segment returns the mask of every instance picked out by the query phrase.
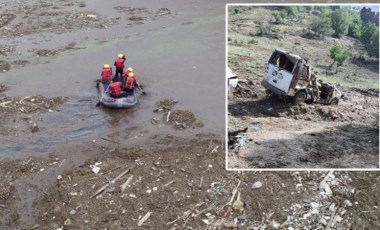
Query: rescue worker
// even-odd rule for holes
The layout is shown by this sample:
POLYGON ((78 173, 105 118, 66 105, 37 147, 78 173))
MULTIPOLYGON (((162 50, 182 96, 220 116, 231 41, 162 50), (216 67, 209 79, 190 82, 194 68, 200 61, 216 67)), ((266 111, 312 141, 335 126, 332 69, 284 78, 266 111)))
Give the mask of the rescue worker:
POLYGON ((125 83, 127 78, 129 74, 129 73, 133 73, 133 69, 132 67, 128 67, 126 71, 122 74, 121 78, 122 86, 125 86, 125 83))
POLYGON ((102 82, 105 83, 109 83, 111 82, 112 74, 112 69, 108 64, 104 64, 100 75, 101 75, 102 79, 102 82))
POLYGON ((122 54, 118 54, 116 59, 114 63, 114 65, 116 68, 115 75, 113 81, 120 81, 124 70, 125 57, 126 56, 122 54))
POLYGON ((108 91, 109 91, 111 96, 115 98, 119 98, 125 96, 125 93, 123 93, 121 87, 121 83, 119 82, 112 82, 109 86, 108 91))
POLYGON ((134 73, 130 72, 132 73, 129 73, 127 78, 125 82, 124 90, 126 91, 127 95, 133 95, 134 93, 134 91, 136 87, 140 87, 136 80, 134 73))
POLYGON ((127 78, 128 77, 129 73, 133 73, 133 68, 132 67, 128 67, 126 71, 122 74, 122 78, 127 78))

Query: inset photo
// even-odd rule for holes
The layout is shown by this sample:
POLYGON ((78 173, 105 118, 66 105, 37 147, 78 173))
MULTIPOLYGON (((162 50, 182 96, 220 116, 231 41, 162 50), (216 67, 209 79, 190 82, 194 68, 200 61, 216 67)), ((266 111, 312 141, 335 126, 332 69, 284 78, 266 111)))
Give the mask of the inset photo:
POLYGON ((338 169, 371 170, 379 169, 379 5, 342 4, 338 5, 317 4, 289 5, 227 4, 226 9, 227 30, 226 34, 227 56, 226 66, 227 84, 227 130, 228 134, 226 160, 227 170, 288 169, 338 169))

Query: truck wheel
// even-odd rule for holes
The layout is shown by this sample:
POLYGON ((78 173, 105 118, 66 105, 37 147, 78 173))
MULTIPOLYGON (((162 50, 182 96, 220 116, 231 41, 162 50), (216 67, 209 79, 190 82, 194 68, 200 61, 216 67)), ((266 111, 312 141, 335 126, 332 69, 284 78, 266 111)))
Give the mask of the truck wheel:
POLYGON ((269 99, 273 97, 273 92, 267 89, 265 92, 266 92, 266 99, 269 99))
POLYGON ((339 99, 337 98, 333 98, 330 103, 330 105, 338 105, 339 101, 339 99))
POLYGON ((304 103, 307 98, 307 95, 305 91, 300 91, 296 92, 296 93, 293 98, 293 103, 296 105, 303 103, 304 103))

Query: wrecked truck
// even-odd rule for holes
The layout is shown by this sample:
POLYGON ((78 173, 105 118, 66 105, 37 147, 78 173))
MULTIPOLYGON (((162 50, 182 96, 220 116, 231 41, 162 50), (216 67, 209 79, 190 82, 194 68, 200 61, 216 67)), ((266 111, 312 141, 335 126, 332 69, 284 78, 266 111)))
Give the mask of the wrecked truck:
POLYGON ((317 79, 314 73, 312 73, 307 59, 301 58, 300 56, 278 49, 276 49, 272 54, 268 61, 267 65, 266 65, 264 77, 261 84, 265 87, 268 95, 269 96, 275 95, 281 97, 291 97, 294 104, 299 104, 304 102, 308 99, 312 99, 313 102, 324 104, 338 104, 341 93, 335 86, 317 79))

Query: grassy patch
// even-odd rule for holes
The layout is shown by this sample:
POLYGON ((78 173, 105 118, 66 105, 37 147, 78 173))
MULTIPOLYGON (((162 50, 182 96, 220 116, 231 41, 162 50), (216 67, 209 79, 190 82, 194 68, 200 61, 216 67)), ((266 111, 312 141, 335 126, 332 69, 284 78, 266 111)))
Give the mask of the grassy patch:
POLYGON ((261 56, 261 53, 257 51, 253 50, 250 49, 246 47, 230 46, 228 48, 228 54, 231 58, 232 56, 247 57, 254 57, 261 56))
POLYGON ((351 88, 379 88, 378 60, 370 60, 366 62, 353 62, 352 59, 345 61, 335 74, 335 64, 333 70, 328 67, 332 62, 329 56, 329 50, 335 43, 339 43, 344 49, 352 51, 353 57, 359 57, 361 47, 355 39, 344 37, 339 39, 328 36, 323 38, 315 39, 302 36, 308 32, 308 27, 315 15, 304 13, 300 13, 298 20, 290 19, 285 19, 282 24, 274 25, 273 23, 274 19, 271 13, 279 11, 270 8, 252 7, 245 10, 243 15, 235 15, 234 20, 230 20, 228 37, 228 53, 229 65, 239 71, 241 76, 262 76, 264 71, 263 68, 273 51, 277 48, 299 55, 308 59, 313 70, 321 80, 351 88), (258 37, 259 30, 257 27, 257 22, 261 22, 270 32, 258 37))
POLYGON ((234 44, 246 45, 249 44, 258 44, 257 38, 256 40, 255 37, 245 35, 237 34, 230 34, 229 33, 228 38, 229 43, 234 44))
POLYGON ((323 75, 318 77, 324 81, 334 84, 339 84, 345 87, 352 88, 356 88, 365 89, 372 88, 379 89, 379 82, 373 79, 360 78, 352 79, 348 80, 347 77, 346 77, 339 75, 334 75, 328 76, 323 75))

